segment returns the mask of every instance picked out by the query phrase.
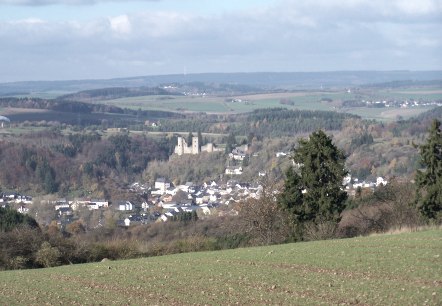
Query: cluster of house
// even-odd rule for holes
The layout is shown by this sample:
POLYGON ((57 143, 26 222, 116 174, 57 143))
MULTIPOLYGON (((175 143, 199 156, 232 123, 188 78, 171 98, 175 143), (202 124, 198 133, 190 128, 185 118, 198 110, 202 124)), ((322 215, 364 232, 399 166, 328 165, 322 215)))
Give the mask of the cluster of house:
MULTIPOLYGON (((45 202, 54 207, 56 214, 56 221, 61 225, 67 225, 76 219, 76 211, 84 209, 91 210, 105 210, 111 208, 116 212, 120 212, 122 217, 118 222, 119 225, 126 226, 137 224, 144 224, 160 220, 165 222, 182 213, 195 211, 200 215, 208 215, 212 214, 214 208, 224 205, 228 205, 246 199, 250 197, 257 198, 263 187, 246 183, 241 183, 231 180, 225 184, 219 184, 214 181, 208 184, 196 185, 190 182, 182 185, 174 186, 167 178, 158 178, 152 186, 136 183, 132 184, 130 188, 133 192, 141 192, 147 196, 143 203, 133 203, 127 200, 117 201, 111 204, 108 200, 102 199, 80 199, 68 200, 64 198, 45 202)), ((32 198, 27 196, 23 196, 16 193, 5 193, 1 198, 2 206, 13 206, 8 204, 16 203, 20 204, 19 212, 24 213, 29 212, 29 207, 32 203, 32 198)))
POLYGON ((16 192, 6 192, 4 193, 0 193, 0 207, 4 208, 8 208, 15 207, 17 211, 24 214, 29 212, 29 206, 32 205, 33 201, 32 196, 22 195, 16 192))
MULTIPOLYGON (((75 212, 82 209, 102 211, 111 208, 121 216, 118 224, 122 226, 128 226, 136 224, 144 224, 161 220, 165 222, 174 218, 179 214, 197 212, 199 216, 212 214, 215 208, 223 207, 217 210, 219 214, 226 213, 235 214, 233 210, 227 208, 229 204, 245 200, 249 198, 259 198, 262 188, 259 184, 241 183, 235 180, 230 180, 226 183, 212 182, 199 185, 189 182, 175 187, 168 178, 158 178, 152 186, 136 182, 129 187, 132 192, 143 195, 144 201, 140 203, 133 203, 128 200, 116 201, 112 204, 106 199, 76 199, 72 200, 60 199, 49 202, 55 209, 57 216, 57 221, 66 225, 74 220, 77 214, 75 212)), ((229 155, 229 159, 234 166, 226 167, 225 174, 232 175, 242 175, 242 162, 248 155, 248 145, 235 147, 229 155)), ((33 198, 15 193, 4 193, 0 198, 3 207, 13 202, 15 207, 20 213, 28 213, 33 198)), ((375 188, 388 183, 384 178, 378 177, 375 182, 360 181, 348 175, 343 182, 347 191, 351 195, 357 188, 375 188)), ((276 152, 276 158, 287 158, 290 153, 276 152)), ((182 149, 188 145, 182 140, 181 147, 179 141, 176 149, 182 149)), ((192 147, 198 148, 197 137, 193 137, 196 145, 192 143, 192 147)), ((260 172, 258 176, 265 176, 266 172, 260 172)))
POLYGON ((190 212, 197 210, 206 215, 211 214, 211 210, 222 205, 227 205, 249 198, 258 198, 263 187, 257 184, 241 183, 234 180, 230 180, 224 184, 218 183, 214 181, 200 185, 195 185, 191 181, 181 185, 175 186, 168 180, 164 178, 158 178, 155 183, 154 188, 150 191, 150 195, 146 204, 143 203, 142 208, 147 209, 154 207, 160 207, 166 212, 159 216, 161 220, 166 221, 175 214, 183 212, 190 212))
POLYGON ((229 166, 226 167, 225 172, 226 175, 240 175, 244 172, 243 171, 242 163, 247 156, 248 151, 249 147, 247 144, 240 146, 234 148, 228 156, 233 165, 232 164, 231 166, 229 161, 229 166))
MULTIPOLYGON (((234 180, 231 180, 224 184, 218 183, 214 181, 198 185, 188 182, 184 184, 175 186, 167 178, 158 178, 152 187, 147 186, 137 182, 131 185, 130 189, 135 192, 141 192, 147 195, 147 200, 139 205, 134 205, 127 200, 125 211, 129 214, 119 221, 120 225, 128 226, 136 224, 141 224, 159 220, 165 222, 180 214, 196 212, 199 216, 212 214, 213 210, 221 206, 226 207, 231 204, 250 198, 258 198, 262 190, 262 186, 248 183, 241 183, 234 180)), ((121 204, 117 204, 118 210, 123 210, 121 204)), ((235 212, 228 209, 226 213, 235 214, 235 212)), ((219 215, 224 213, 218 210, 219 215)))
POLYGON ((360 182, 357 178, 351 179, 351 176, 349 180, 346 184, 346 189, 368 188, 373 188, 387 185, 388 181, 382 177, 377 177, 376 181, 375 182, 371 181, 364 181, 360 182))
POLYGON ((362 100, 362 102, 367 104, 366 105, 369 107, 384 107, 391 108, 389 107, 400 108, 407 108, 421 106, 442 106, 442 101, 431 101, 409 100, 372 100, 368 101, 366 100, 362 100))

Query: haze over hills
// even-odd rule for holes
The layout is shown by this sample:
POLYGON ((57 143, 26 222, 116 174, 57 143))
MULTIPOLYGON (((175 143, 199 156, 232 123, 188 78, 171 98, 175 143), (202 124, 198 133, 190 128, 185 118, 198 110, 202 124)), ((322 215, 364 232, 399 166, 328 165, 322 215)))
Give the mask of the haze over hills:
POLYGON ((224 84, 238 84, 257 87, 270 90, 279 89, 300 89, 341 88, 383 83, 400 82, 424 82, 442 80, 442 71, 407 71, 341 71, 319 72, 266 72, 244 73, 212 73, 157 75, 110 79, 82 80, 44 81, 32 81, 5 83, 0 83, 0 95, 27 94, 34 92, 60 91, 71 92, 108 87, 124 87, 157 86, 162 84, 198 82, 224 84))

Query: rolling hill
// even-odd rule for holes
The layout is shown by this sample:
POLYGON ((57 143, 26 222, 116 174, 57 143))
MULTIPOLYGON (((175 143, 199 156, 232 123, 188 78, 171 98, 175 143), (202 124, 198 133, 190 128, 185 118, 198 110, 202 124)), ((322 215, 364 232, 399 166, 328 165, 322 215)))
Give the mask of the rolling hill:
POLYGON ((125 305, 160 304, 175 305, 198 304, 243 304, 247 305, 270 304, 315 305, 319 304, 392 305, 440 305, 442 301, 442 232, 441 229, 391 235, 378 235, 369 237, 290 244, 212 252, 190 253, 122 261, 108 261, 97 263, 36 270, 8 271, 0 272, 0 305, 40 305, 44 304, 95 305, 125 305))

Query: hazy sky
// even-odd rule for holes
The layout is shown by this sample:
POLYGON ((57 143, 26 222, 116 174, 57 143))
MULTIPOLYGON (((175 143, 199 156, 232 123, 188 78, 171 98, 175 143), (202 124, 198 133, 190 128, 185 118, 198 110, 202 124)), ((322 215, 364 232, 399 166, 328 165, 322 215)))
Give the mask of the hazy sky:
POLYGON ((48 80, 106 78, 162 74, 214 72, 371 70, 442 70, 442 0, 144 0, 134 1, 104 0, 0 0, 0 82, 31 80, 48 80))

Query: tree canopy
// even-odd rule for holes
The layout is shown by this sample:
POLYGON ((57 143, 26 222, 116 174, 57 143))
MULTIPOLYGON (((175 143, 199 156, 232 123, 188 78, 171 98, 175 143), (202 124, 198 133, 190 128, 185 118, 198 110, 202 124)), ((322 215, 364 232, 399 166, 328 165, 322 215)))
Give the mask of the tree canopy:
POLYGON ((0 232, 6 232, 11 230, 20 225, 25 225, 29 226, 33 228, 38 228, 38 223, 31 217, 27 215, 24 215, 14 210, 0 207, 0 232))
POLYGON ((281 205, 288 210, 293 213, 295 220, 301 223, 311 221, 317 223, 331 221, 336 222, 340 220, 340 214, 345 207, 345 202, 347 198, 347 194, 343 189, 343 180, 347 173, 344 165, 345 161, 344 153, 340 150, 332 143, 332 139, 321 130, 318 130, 310 135, 309 140, 301 139, 299 145, 294 151, 292 158, 299 169, 296 172, 292 167, 288 170, 283 192, 281 194, 279 200, 281 205))
POLYGON ((417 185, 416 202, 418 208, 424 216, 430 219, 437 219, 442 210, 442 134, 440 128, 441 122, 437 120, 434 120, 431 125, 428 138, 426 143, 420 146, 420 151, 421 163, 425 168, 425 170, 418 170, 416 174, 416 187, 417 185))

